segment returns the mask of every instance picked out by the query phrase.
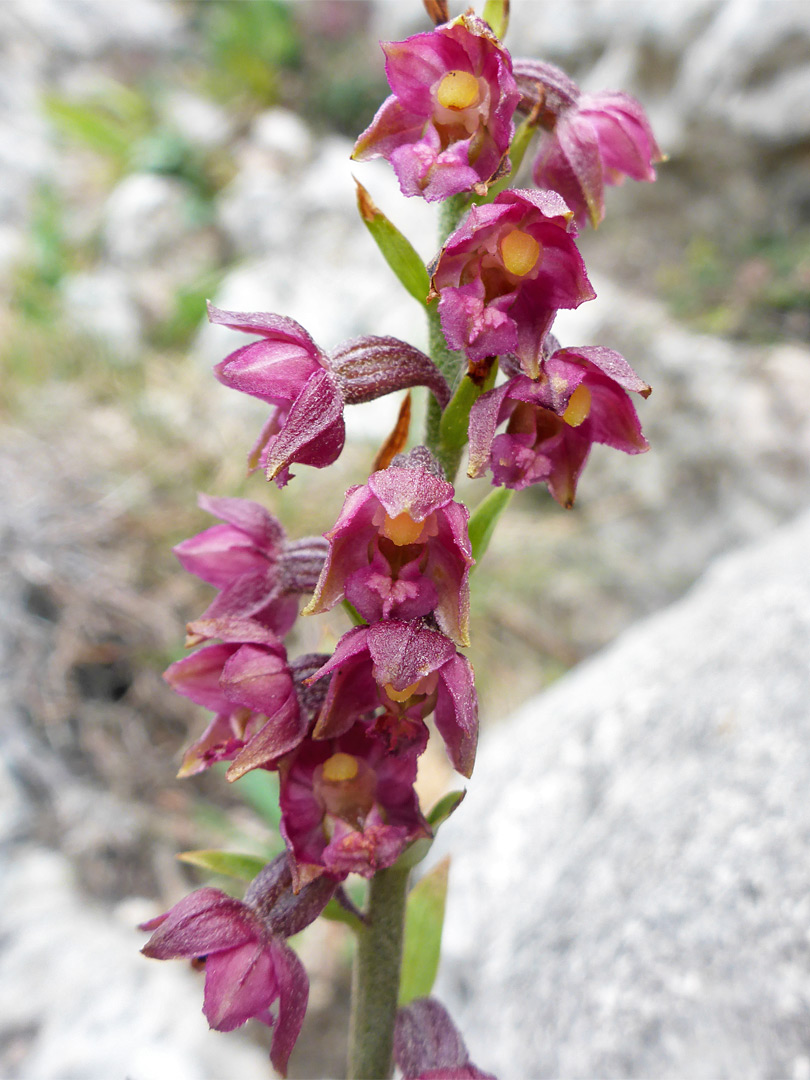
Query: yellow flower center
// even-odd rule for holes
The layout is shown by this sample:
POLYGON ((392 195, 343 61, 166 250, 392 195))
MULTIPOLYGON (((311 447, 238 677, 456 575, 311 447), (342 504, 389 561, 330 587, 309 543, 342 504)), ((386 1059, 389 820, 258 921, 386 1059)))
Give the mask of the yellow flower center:
POLYGON ((572 427, 579 427, 588 416, 591 408, 592 396, 590 391, 585 385, 580 384, 571 396, 563 416, 563 420, 572 427))
POLYGON ((423 530, 423 522, 417 522, 407 512, 403 512, 392 519, 386 514, 381 530, 382 534, 388 538, 397 546, 403 546, 415 543, 419 540, 423 530))
POLYGON ((403 691, 396 690, 392 684, 386 684, 384 688, 387 695, 390 699, 396 702, 403 702, 408 700, 418 690, 419 682, 407 686, 403 691))
POLYGON ((353 780, 358 774, 358 763, 355 757, 347 753, 337 752, 324 762, 322 769, 323 780, 334 783, 353 780))
POLYGON ((507 271, 517 276, 526 276, 535 266, 540 256, 541 248, 537 240, 529 234, 515 228, 505 236, 500 243, 501 258, 507 271))
POLYGON ((454 70, 447 73, 438 85, 437 96, 438 103, 445 108, 460 111, 477 104, 480 100, 478 80, 470 73, 459 70, 454 70))

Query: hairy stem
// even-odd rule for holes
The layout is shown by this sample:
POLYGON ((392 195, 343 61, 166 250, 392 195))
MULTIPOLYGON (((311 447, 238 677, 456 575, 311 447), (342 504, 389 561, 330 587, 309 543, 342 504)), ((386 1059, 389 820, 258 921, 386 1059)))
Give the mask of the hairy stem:
MULTIPOLYGON (((441 327, 438 309, 438 301, 434 301, 427 307, 430 356, 447 381, 453 394, 466 368, 463 354, 449 350, 441 327)), ((441 409, 431 394, 428 403, 425 437, 425 444, 438 458, 449 481, 454 481, 461 456, 461 450, 442 453, 440 446, 439 426, 441 418, 441 409)), ((439 246, 443 246, 447 238, 456 228, 468 205, 467 195, 456 195, 445 200, 440 207, 439 230, 439 246)))
POLYGON ((379 872, 372 878, 369 891, 368 925, 358 932, 353 977, 348 1080, 388 1080, 392 1073, 393 1035, 399 989, 405 909, 409 871, 393 867, 379 872))

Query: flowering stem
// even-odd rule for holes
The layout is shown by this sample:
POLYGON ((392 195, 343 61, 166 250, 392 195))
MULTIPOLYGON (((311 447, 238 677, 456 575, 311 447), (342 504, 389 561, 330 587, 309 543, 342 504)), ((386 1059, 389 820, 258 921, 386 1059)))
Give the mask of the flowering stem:
MULTIPOLYGON (((464 370, 462 354, 448 350, 441 326, 438 311, 438 303, 434 301, 427 308, 429 334, 429 348, 431 357, 449 384, 451 392, 455 392, 460 373, 464 370)), ((427 413, 425 441, 427 446, 437 457, 445 472, 446 477, 450 482, 454 480, 461 457, 461 448, 453 448, 449 450, 441 446, 440 429, 442 411, 434 396, 430 395, 427 413)))
MULTIPOLYGON (((454 393, 466 365, 462 354, 448 349, 440 321, 437 300, 427 305, 430 356, 454 393)), ((440 433, 441 409, 431 394, 428 402, 425 443, 436 455, 445 472, 447 479, 452 483, 457 472, 461 456, 461 449, 443 451, 440 445, 440 433)), ((464 194, 450 197, 441 204, 439 223, 439 247, 443 246, 448 236, 454 231, 467 208, 469 200, 464 194)))
POLYGON ((367 926, 358 931, 353 977, 348 1074, 349 1080, 387 1080, 392 1074, 393 1035, 399 989, 405 910, 409 870, 392 867, 378 872, 370 882, 367 926))

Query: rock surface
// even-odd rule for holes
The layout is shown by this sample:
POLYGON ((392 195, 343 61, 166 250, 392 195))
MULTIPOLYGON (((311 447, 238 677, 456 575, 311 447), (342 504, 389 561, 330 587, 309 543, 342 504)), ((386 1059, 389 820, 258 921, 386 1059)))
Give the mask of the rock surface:
POLYGON ((708 1078, 803 1077, 810 1075, 807 1034, 810 1011, 810 904, 807 875, 810 689, 807 661, 810 654, 810 515, 804 516, 757 545, 719 561, 685 599, 624 634, 612 647, 569 674, 485 740, 467 803, 442 833, 441 849, 454 852, 443 967, 437 991, 455 1014, 477 1064, 503 1076, 708 1078))

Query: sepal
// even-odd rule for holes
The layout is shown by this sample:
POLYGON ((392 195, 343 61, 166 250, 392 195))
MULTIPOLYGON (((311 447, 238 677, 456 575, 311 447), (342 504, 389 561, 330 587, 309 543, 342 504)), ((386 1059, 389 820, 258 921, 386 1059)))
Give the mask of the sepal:
POLYGON ((448 384, 431 359, 418 349, 393 337, 364 336, 345 343, 333 351, 331 365, 346 404, 363 403, 400 390, 420 386, 427 386, 443 409, 451 398, 448 384))

